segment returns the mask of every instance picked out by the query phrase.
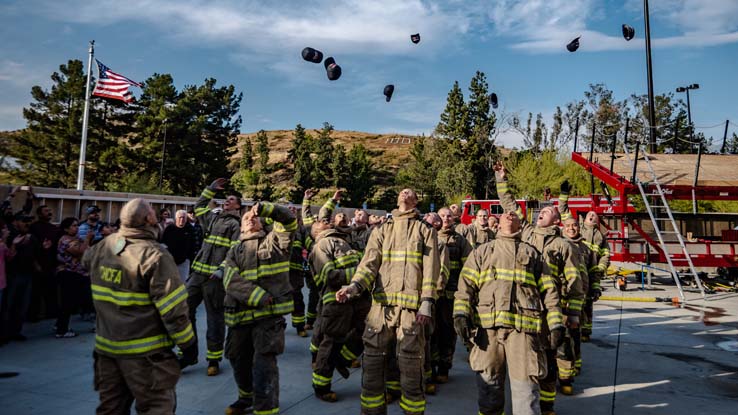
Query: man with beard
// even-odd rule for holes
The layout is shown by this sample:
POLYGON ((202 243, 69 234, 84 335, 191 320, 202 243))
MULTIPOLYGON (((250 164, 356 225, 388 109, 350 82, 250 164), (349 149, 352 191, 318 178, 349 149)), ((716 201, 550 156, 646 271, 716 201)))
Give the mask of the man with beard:
POLYGON ((391 219, 372 232, 364 255, 351 284, 340 289, 336 294, 337 301, 345 302, 365 291, 371 292, 373 300, 363 337, 364 345, 361 403, 361 412, 367 415, 386 414, 386 369, 388 353, 396 353, 401 376, 400 382, 402 395, 399 404, 405 413, 420 414, 424 413, 426 405, 423 383, 423 357, 426 339, 423 326, 430 323, 440 275, 440 267, 436 230, 419 220, 416 208, 418 201, 417 195, 412 189, 403 189, 398 196, 398 209, 393 210, 391 219))
POLYGON ((195 215, 204 228, 204 238, 202 246, 192 263, 190 276, 187 283, 189 313, 193 327, 196 327, 196 314, 198 305, 204 301, 207 315, 207 351, 206 358, 208 362, 207 376, 219 375, 219 363, 222 359, 225 336, 224 306, 223 304, 225 293, 222 280, 224 271, 221 266, 230 248, 239 244, 240 226, 240 198, 235 195, 228 195, 224 202, 222 211, 216 213, 211 210, 209 205, 216 192, 224 189, 227 179, 219 177, 203 191, 195 206, 195 215))
MULTIPOLYGON (((309 258, 315 282, 320 291, 321 304, 319 321, 311 343, 314 361, 312 382, 315 394, 319 399, 329 402, 336 402, 337 396, 331 389, 333 370, 337 368, 345 378, 349 374, 345 367, 363 351, 361 342, 350 342, 354 331, 363 332, 366 313, 371 304, 371 299, 368 293, 356 297, 345 303, 336 302, 336 291, 350 282, 361 259, 361 254, 350 246, 349 242, 351 230, 337 214, 337 221, 331 222, 332 209, 323 207, 312 227, 312 232, 316 241, 309 258)), ((338 190, 332 200, 339 201, 342 195, 338 190)))
MULTIPOLYGON (((514 212, 521 221, 521 240, 530 244, 537 250, 550 269, 555 286, 559 290, 564 326, 574 329, 580 325, 579 319, 584 301, 584 294, 580 272, 579 258, 573 245, 561 237, 557 225, 560 213, 552 206, 545 207, 539 212, 535 226, 525 221, 520 207, 516 202, 514 196, 509 192, 506 169, 501 162, 497 162, 494 166, 500 202, 505 212, 514 212)), ((546 353, 547 373, 545 378, 540 379, 540 392, 541 410, 543 414, 555 414, 554 409, 557 376, 556 351, 564 340, 565 332, 563 327, 551 328, 544 325, 543 330, 544 336, 548 339, 546 353)))

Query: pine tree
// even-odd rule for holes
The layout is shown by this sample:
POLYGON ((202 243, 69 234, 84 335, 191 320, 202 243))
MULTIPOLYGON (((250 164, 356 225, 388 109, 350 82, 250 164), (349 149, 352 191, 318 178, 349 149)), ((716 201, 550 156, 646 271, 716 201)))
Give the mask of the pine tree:
POLYGON ((240 163, 240 169, 245 170, 249 170, 253 168, 253 147, 250 138, 246 137, 244 144, 242 146, 242 157, 240 163))
POLYGON ((333 174, 331 170, 331 160, 334 154, 334 148, 332 141, 331 134, 334 128, 331 124, 325 122, 317 138, 314 143, 313 151, 315 154, 313 173, 313 182, 316 187, 326 187, 330 185, 333 174))
POLYGON ((353 146, 346 156, 346 162, 341 171, 346 172, 345 183, 342 187, 346 188, 347 204, 354 206, 360 206, 363 202, 367 201, 374 191, 375 185, 375 176, 374 165, 370 157, 369 151, 362 144, 358 144, 353 146))
POLYGON ((313 170, 313 161, 311 157, 310 151, 312 147, 312 137, 306 133, 305 129, 298 123, 293 134, 292 147, 289 152, 289 156, 293 163, 293 168, 294 172, 293 179, 293 185, 295 188, 291 196, 292 200, 301 200, 304 190, 308 188, 313 187, 313 183, 311 174, 313 170))
POLYGON ((257 134, 256 138, 257 142, 257 152, 259 155, 259 171, 261 175, 265 175, 269 173, 269 153, 268 138, 266 133, 264 130, 260 130, 257 134))
POLYGON ((495 157, 496 149, 492 140, 496 119, 494 113, 490 113, 491 107, 489 96, 489 89, 485 74, 478 70, 470 83, 470 93, 468 109, 471 133, 464 150, 465 161, 473 177, 473 193, 478 197, 484 197, 488 192, 488 186, 493 180, 493 175, 489 170, 490 161, 495 157))
POLYGON ((333 173, 331 183, 334 188, 339 188, 346 187, 347 177, 350 176, 350 170, 347 164, 347 157, 345 147, 340 144, 335 147, 333 159, 331 161, 331 170, 333 173))
POLYGON ((464 101, 463 93, 456 80, 448 94, 446 107, 440 117, 440 121, 435 130, 436 136, 455 141, 459 141, 466 140, 470 134, 470 126, 468 109, 464 101))

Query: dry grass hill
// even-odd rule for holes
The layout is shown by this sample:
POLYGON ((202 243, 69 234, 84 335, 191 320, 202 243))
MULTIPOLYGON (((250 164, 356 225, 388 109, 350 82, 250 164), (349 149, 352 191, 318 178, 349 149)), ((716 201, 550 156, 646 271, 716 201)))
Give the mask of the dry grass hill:
MULTIPOLYGON (((415 137, 407 135, 395 134, 377 134, 355 131, 332 131, 332 136, 334 146, 341 144, 348 150, 355 145, 361 144, 371 152, 375 167, 383 178, 396 174, 400 167, 409 160, 409 150, 415 137)), ((294 130, 276 130, 267 132, 270 151, 269 163, 274 166, 287 166, 287 155, 294 137, 294 130)), ((276 187, 286 186, 290 178, 288 169, 282 168, 274 172, 271 177, 276 187)), ((256 133, 240 134, 237 152, 232 159, 234 166, 241 158, 240 152, 243 141, 249 137, 255 150, 256 139, 256 133)), ((318 136, 319 130, 305 130, 313 138, 318 136)))

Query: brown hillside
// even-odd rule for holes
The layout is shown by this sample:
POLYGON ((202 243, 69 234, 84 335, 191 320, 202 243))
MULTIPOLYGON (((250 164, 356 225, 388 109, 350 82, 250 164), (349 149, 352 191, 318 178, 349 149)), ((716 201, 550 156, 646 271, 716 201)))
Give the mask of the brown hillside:
MULTIPOLYGON (((341 144, 348 150, 356 144, 361 144, 376 155, 374 157, 375 167, 396 172, 408 159, 408 151, 413 141, 413 136, 394 134, 376 134, 354 131, 333 131, 332 136, 335 145, 341 144)), ((291 147, 291 142, 294 137, 294 130, 276 130, 267 132, 270 149, 270 164, 281 162, 286 162, 288 152, 291 147)), ((237 153, 233 157, 234 162, 241 159, 240 147, 246 137, 250 138, 255 148, 255 139, 257 132, 240 135, 237 153)), ((306 130, 307 134, 317 138, 320 130, 306 130)))

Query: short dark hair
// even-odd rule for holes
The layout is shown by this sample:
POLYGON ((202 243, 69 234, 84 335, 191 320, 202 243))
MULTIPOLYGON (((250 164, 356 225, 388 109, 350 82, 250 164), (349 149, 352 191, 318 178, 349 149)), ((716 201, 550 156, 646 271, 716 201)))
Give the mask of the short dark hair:
POLYGON ((46 205, 41 205, 37 207, 36 211, 36 215, 39 216, 41 215, 43 209, 49 207, 46 205))
POLYGON ((78 222, 78 219, 74 217, 67 217, 61 221, 60 225, 59 225, 62 230, 64 230, 69 229, 69 228, 74 222, 78 222))

